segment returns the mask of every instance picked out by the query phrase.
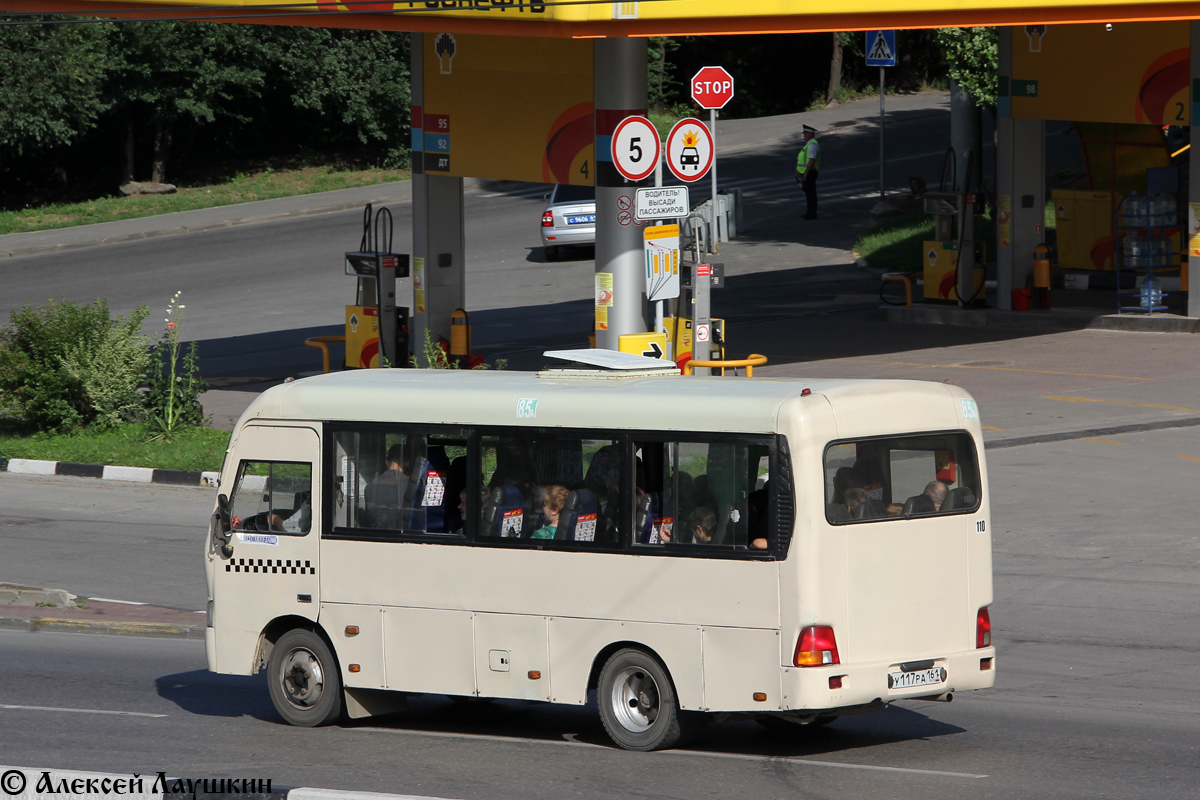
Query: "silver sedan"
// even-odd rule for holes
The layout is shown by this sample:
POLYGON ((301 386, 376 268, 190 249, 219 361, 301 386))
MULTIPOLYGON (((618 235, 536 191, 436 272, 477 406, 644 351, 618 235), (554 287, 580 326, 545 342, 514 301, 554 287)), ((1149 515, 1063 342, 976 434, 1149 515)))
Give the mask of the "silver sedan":
POLYGON ((541 235, 546 261, 557 259, 562 247, 574 245, 590 245, 595 243, 595 223, 596 219, 595 190, 592 186, 556 185, 546 197, 547 205, 542 215, 541 235))

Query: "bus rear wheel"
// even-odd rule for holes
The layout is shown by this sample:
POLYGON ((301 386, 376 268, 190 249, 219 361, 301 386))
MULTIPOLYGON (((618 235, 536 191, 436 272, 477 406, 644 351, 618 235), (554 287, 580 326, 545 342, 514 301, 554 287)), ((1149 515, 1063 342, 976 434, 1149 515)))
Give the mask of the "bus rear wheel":
POLYGON ((653 656, 639 649, 628 648, 618 651, 609 658, 599 676, 597 698, 602 724, 612 741, 624 750, 649 751, 673 747, 681 742, 694 728, 694 715, 680 710, 673 686, 662 664, 653 656))
POLYGON ((323 726, 336 721, 342 714, 341 682, 336 661, 324 640, 313 631, 297 628, 284 633, 273 647, 268 665, 268 683, 271 699, 278 713, 291 725, 305 727, 323 726))

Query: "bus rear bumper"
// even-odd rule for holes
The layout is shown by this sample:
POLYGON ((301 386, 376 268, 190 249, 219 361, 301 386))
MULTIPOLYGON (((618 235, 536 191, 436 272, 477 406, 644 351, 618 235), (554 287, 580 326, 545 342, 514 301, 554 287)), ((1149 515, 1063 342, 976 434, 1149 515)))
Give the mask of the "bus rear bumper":
POLYGON ((953 693, 992 687, 995 681, 995 647, 986 647, 905 664, 886 662, 863 664, 839 664, 816 667, 785 667, 783 678, 783 710, 811 712, 837 712, 854 708, 877 708, 897 700, 912 699, 946 699, 953 693), (904 687, 891 686, 896 680, 893 676, 919 672, 923 674, 930 670, 943 670, 943 681, 904 687))

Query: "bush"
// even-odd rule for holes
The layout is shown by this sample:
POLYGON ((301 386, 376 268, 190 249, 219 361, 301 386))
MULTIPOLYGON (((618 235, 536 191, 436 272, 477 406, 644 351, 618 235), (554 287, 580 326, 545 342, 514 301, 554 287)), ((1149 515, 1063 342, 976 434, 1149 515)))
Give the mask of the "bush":
POLYGON ((40 430, 64 430, 91 424, 109 427, 132 418, 141 404, 137 389, 146 369, 148 340, 140 334, 141 323, 150 312, 145 306, 115 320, 111 318, 106 300, 96 300, 93 304, 80 306, 71 301, 51 302, 41 307, 27 306, 12 314, 10 326, 0 332, 0 401, 40 430))

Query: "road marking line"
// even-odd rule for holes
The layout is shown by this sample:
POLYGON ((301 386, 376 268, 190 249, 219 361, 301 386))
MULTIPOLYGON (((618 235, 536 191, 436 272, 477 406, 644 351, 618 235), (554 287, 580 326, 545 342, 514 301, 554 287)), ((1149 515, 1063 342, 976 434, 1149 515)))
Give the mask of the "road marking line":
MULTIPOLYGON (((1148 382, 1158 382, 1162 379, 1106 374, 1083 373, 1006 367, 967 365, 961 364, 930 364, 911 362, 888 361, 847 358, 836 358, 829 361, 839 361, 851 363, 877 364, 929 368, 945 368, 987 370, 1082 377, 1107 378, 1148 382)), ((1048 399, 1063 399, 1065 398, 1052 397, 1048 399)), ((1117 401, 1096 401, 1100 402, 1119 402, 1117 401)), ((1078 398, 1084 401, 1088 398, 1078 398)))
POLYGON ((105 598, 93 597, 86 600, 118 604, 139 606, 148 604, 144 602, 127 601, 105 598))
MULTIPOLYGON (((704 751, 678 750, 657 751, 657 755, 694 756, 708 758, 719 758, 760 762, 765 761, 795 765, 806 765, 836 768, 976 779, 987 778, 988 775, 884 766, 853 764, 838 762, 814 760, 797 757, 783 757, 704 751)), ((371 727, 345 728, 349 731, 360 731, 442 738, 509 742, 514 743, 580 747, 612 751, 611 747, 578 741, 573 734, 566 734, 564 739, 540 739, 473 734, 371 727)))
POLYGON ((1112 440, 1097 438, 1085 438, 1082 440, 1092 442, 1108 444, 1113 445, 1126 445, 1129 443, 1112 440))
POLYGON ((1200 462, 1200 458, 1195 457, 1187 455, 1178 455, 1179 458, 1196 462, 1200 462))
POLYGON ((95 714, 155 718, 167 717, 167 714, 155 714, 138 712, 86 709, 32 706, 0 704, 0 710, 22 710, 95 714))
MULTIPOLYGON (((1043 399, 1048 399, 1069 402, 1088 402, 1103 403, 1127 405, 1193 413, 1200 413, 1196 409, 1138 402, 1112 400, 1092 398, 1072 396, 1042 396, 1043 399)), ((1137 379, 1140 380, 1149 380, 1147 379, 1137 379)))
POLYGON ((1001 432, 1007 432, 1007 430, 1002 428, 986 425, 981 425, 981 428, 985 430, 989 430, 1001 432))

